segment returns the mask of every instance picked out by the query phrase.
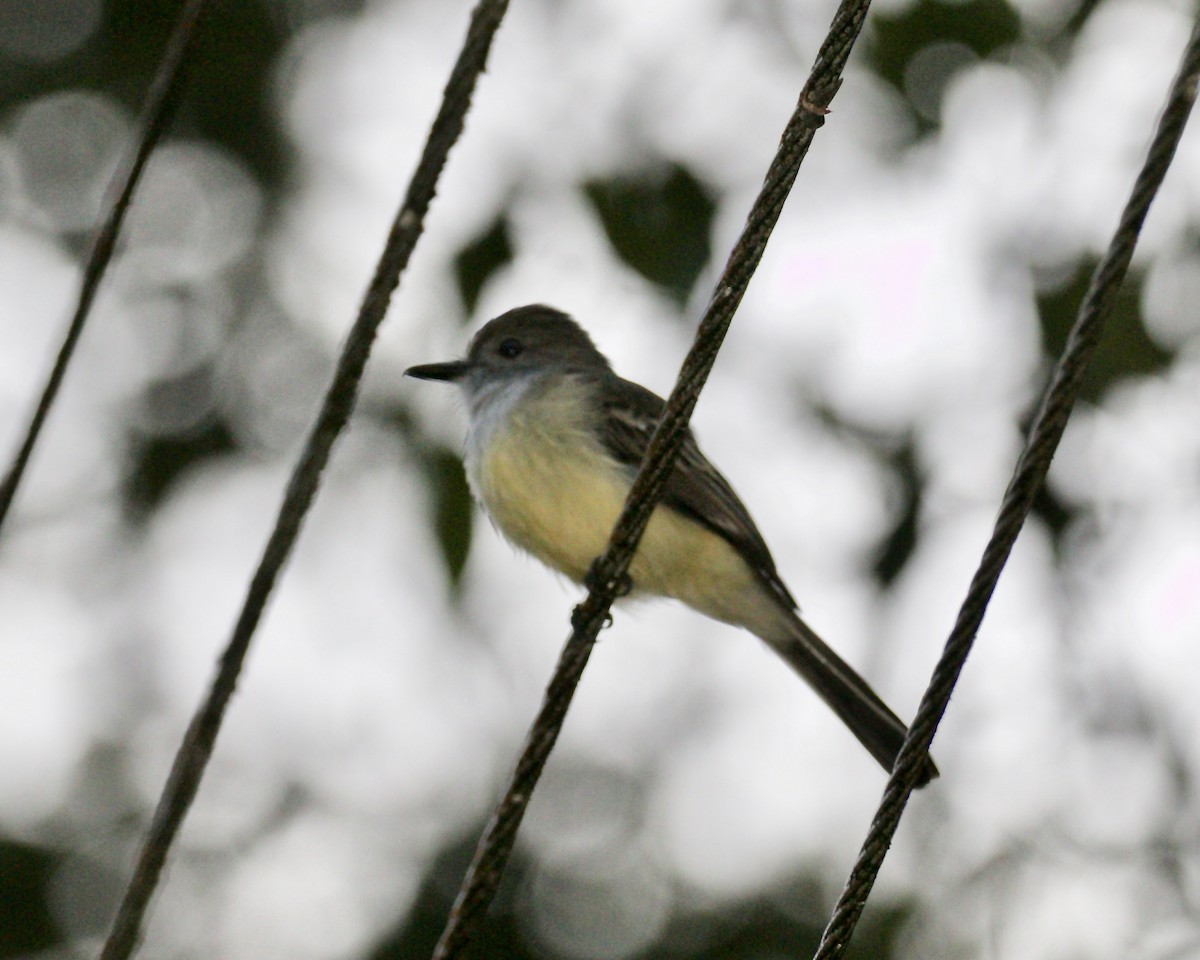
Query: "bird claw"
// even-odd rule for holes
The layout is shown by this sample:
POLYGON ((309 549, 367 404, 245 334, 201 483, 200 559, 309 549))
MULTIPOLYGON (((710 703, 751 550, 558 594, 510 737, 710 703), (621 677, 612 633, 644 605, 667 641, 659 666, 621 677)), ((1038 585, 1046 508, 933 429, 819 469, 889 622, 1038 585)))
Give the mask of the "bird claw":
POLYGON ((606 587, 610 588, 615 600, 629 595, 632 591, 632 580, 627 572, 623 573, 616 579, 602 576, 600 568, 601 561, 598 557, 590 566, 583 579, 583 584, 591 593, 606 587))
MULTIPOLYGON (((609 576, 601 570, 601 558, 597 558, 590 566, 583 578, 583 584, 591 594, 608 592, 614 600, 628 595, 632 590, 632 580, 628 573, 623 573, 616 577, 609 576)), ((590 611, 587 609, 590 599, 576 606, 572 613, 571 620, 573 628, 577 631, 582 629, 590 611)), ((606 612, 600 629, 604 629, 612 625, 613 619, 611 612, 606 612)))
MULTIPOLYGON (((585 604, 581 603, 574 608, 571 615, 571 624, 574 631, 578 632, 583 630, 587 617, 587 612, 585 609, 585 604)), ((605 612, 604 619, 600 629, 605 629, 609 627, 613 624, 613 618, 611 612, 605 612)))

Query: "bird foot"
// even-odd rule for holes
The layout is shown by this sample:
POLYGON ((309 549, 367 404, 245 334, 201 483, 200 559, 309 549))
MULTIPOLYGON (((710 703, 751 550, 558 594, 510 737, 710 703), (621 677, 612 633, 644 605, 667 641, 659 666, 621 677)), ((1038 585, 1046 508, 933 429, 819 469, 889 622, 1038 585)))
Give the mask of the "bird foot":
POLYGON ((628 573, 622 573, 618 578, 612 578, 603 574, 600 568, 601 564, 601 557, 593 561, 583 579, 583 584, 591 593, 606 587, 610 588, 615 600, 629 595, 632 591, 633 585, 632 580, 628 573))
MULTIPOLYGON (((586 621, 588 617, 588 612, 585 608, 587 604, 581 603, 573 609, 570 620, 572 627, 575 632, 579 632, 583 630, 586 621)), ((601 625, 601 629, 605 629, 611 626, 613 622, 613 618, 611 612, 607 612, 601 625)))

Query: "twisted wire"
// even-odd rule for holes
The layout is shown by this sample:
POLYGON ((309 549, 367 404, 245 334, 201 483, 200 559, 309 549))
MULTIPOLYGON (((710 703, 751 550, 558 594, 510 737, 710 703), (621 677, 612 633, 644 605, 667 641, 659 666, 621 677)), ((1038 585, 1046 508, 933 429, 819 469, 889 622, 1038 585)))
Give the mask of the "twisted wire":
POLYGON ((466 37, 443 94, 442 102, 373 276, 341 354, 320 411, 291 476, 275 524, 249 586, 247 595, 208 692, 193 716, 175 758, 110 933, 100 956, 101 960, 124 960, 133 952, 148 903, 159 882, 166 857, 198 789, 253 636, 277 578, 299 534, 303 518, 314 499, 333 446, 353 410, 370 349, 394 291, 423 229, 424 220, 450 149, 461 134, 476 81, 483 70, 495 34, 507 8, 507 0, 481 0, 472 13, 466 37))
POLYGON ((483 833, 433 955, 434 960, 458 959, 471 941, 495 895, 532 792, 552 750, 596 638, 622 588, 634 552, 660 496, 684 436, 687 424, 736 310, 755 271, 815 133, 823 123, 848 58, 866 16, 870 0, 844 0, 839 6, 743 229, 729 257, 704 314, 604 555, 593 565, 588 596, 574 611, 571 631, 510 780, 483 833))
POLYGON ((969 653, 1002 570, 1047 473, 1080 389, 1081 381, 1130 262, 1144 219, 1171 163, 1195 101, 1200 74, 1200 23, 1197 19, 1146 158, 1105 255, 1093 275, 1062 354, 1057 363, 999 509, 993 531, 905 741, 859 855, 823 935, 814 960, 833 960, 843 957, 915 784, 915 780, 969 653))
POLYGON ((5 522, 44 425, 57 396, 116 247, 116 242, 145 165, 171 121, 184 85, 187 64, 193 49, 198 23, 208 0, 187 0, 176 21, 148 92, 139 123, 139 135, 128 156, 115 173, 107 191, 107 213, 92 240, 81 277, 76 306, 25 432, 0 484, 0 531, 5 522))

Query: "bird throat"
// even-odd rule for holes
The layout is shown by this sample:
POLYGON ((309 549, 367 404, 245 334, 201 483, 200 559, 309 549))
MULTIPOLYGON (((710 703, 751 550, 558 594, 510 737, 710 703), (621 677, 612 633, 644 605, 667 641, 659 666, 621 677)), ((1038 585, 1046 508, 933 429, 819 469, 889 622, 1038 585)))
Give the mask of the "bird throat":
POLYGON ((570 377, 549 385, 536 383, 511 384, 474 411, 466 451, 467 474, 472 490, 502 534, 514 544, 575 581, 581 583, 592 561, 605 549, 609 535, 623 505, 630 481, 627 470, 612 460, 588 423, 595 415, 590 385, 570 377))

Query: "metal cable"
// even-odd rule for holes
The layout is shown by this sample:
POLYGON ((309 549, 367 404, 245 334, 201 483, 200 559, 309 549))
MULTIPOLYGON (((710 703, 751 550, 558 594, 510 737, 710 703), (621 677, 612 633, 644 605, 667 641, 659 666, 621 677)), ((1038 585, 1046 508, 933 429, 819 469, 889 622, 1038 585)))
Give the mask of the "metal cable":
POLYGON ((125 960, 133 952, 148 903, 157 886, 166 857, 195 796, 252 639, 277 578, 297 538, 304 517, 314 498, 334 443, 350 417, 374 337, 385 316, 389 301, 422 231, 424 220, 450 149, 461 134, 475 84, 483 70, 494 37, 507 8, 507 0, 481 0, 473 11, 464 43, 444 91, 442 103, 372 279, 350 331, 320 411, 291 476, 274 527, 248 589, 244 604, 209 690, 192 719, 179 748, 112 929, 100 956, 102 960, 125 960))
POLYGON ((816 130, 822 125, 850 52, 865 19, 870 0, 842 0, 740 236, 731 253, 706 310, 604 555, 593 565, 588 596, 573 612, 572 629, 506 790, 483 833, 444 930, 433 954, 435 960, 458 958, 471 941, 495 894, 530 798, 561 729, 568 708, 596 638, 622 588, 634 552, 653 511, 683 439, 687 424, 738 305, 758 264, 816 130))
POLYGON ((140 133, 125 162, 120 166, 108 188, 108 213, 93 238, 82 274, 75 309, 24 435, 0 484, 0 532, 3 527, 45 422, 58 393, 115 249, 117 240, 136 187, 147 161, 170 123, 184 85, 186 65, 193 47, 197 24, 208 0, 187 0, 177 19, 150 87, 139 125, 140 133))
POLYGON ((1200 72, 1200 24, 1197 20, 1145 161, 1104 258, 1098 266, 1047 389, 1003 499, 993 531, 926 692, 923 697, 857 861, 823 935, 815 960, 834 960, 843 956, 913 789, 915 779, 966 660, 1003 567, 1044 480, 1079 391, 1081 380, 1130 262, 1144 219, 1169 167, 1196 98, 1200 72))

